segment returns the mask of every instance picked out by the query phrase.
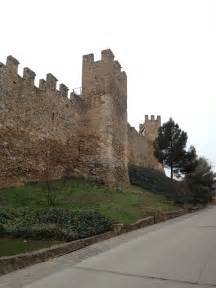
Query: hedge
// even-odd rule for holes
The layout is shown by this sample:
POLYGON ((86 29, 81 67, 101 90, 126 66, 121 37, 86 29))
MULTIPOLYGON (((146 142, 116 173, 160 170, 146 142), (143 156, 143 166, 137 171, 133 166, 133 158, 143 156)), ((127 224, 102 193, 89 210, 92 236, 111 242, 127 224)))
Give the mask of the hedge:
POLYGON ((110 230, 112 225, 111 221, 97 211, 88 210, 90 211, 73 210, 60 208, 40 209, 5 209, 0 209, 0 236, 19 237, 26 239, 48 239, 70 241, 87 237, 102 233, 110 230))

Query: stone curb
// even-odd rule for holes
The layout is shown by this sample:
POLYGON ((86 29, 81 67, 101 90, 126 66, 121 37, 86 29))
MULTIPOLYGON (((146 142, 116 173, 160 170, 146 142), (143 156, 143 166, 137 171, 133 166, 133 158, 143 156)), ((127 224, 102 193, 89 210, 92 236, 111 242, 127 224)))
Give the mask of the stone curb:
POLYGON ((113 227, 114 232, 118 235, 132 231, 138 229, 143 228, 147 226, 155 224, 154 217, 155 216, 149 216, 139 220, 132 224, 121 224, 123 223, 118 224, 114 224, 113 227))
POLYGON ((113 224, 113 231, 111 231, 91 237, 70 242, 61 244, 55 245, 49 248, 42 249, 29 253, 19 254, 14 256, 0 257, 0 276, 31 265, 46 261, 48 259, 64 255, 75 251, 98 242, 106 240, 119 235, 125 233, 151 225, 155 224, 171 219, 181 216, 190 212, 194 212, 200 210, 200 207, 194 207, 196 208, 186 210, 180 209, 180 210, 163 213, 158 214, 153 216, 149 216, 139 220, 132 224, 113 224))
POLYGON ((19 255, 4 257, 0 257, 0 276, 19 269, 48 260, 48 259, 64 255, 65 254, 70 253, 85 247, 91 245, 100 241, 106 240, 117 235, 114 231, 110 231, 103 234, 101 234, 91 237, 70 242, 61 244, 55 245, 49 248, 42 249, 29 253, 17 254, 19 255))

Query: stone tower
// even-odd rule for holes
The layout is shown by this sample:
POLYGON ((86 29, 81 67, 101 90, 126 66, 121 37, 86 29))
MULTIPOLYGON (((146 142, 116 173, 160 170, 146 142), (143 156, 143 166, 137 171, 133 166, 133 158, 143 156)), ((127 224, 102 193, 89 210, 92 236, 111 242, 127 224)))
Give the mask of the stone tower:
POLYGON ((153 115, 152 114, 150 120, 148 115, 145 115, 145 120, 144 124, 140 124, 140 134, 146 136, 146 138, 152 142, 154 142, 155 139, 158 135, 158 129, 160 128, 161 124, 161 116, 157 116, 157 118, 153 115))
POLYGON ((121 70, 121 66, 117 60, 115 62, 113 52, 109 49, 101 51, 101 60, 95 62, 93 54, 83 56, 82 77, 82 97, 84 105, 84 111, 81 124, 80 143, 80 159, 83 172, 89 179, 89 176, 111 186, 127 185, 129 181, 128 178, 127 151, 127 77, 125 72, 121 70))

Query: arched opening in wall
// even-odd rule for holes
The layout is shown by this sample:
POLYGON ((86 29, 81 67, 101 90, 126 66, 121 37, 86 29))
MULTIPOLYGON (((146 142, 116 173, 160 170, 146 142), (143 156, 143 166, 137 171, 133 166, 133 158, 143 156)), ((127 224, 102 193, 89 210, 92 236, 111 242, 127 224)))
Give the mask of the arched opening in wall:
POLYGON ((55 115, 54 111, 53 113, 52 111, 52 121, 54 121, 55 115))

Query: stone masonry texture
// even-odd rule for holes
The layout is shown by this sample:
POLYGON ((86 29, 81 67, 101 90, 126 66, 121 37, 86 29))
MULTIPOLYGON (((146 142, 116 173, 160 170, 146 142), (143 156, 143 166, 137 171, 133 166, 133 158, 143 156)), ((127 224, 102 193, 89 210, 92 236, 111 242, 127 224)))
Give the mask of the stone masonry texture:
POLYGON ((111 49, 101 51, 101 60, 95 62, 93 54, 83 56, 82 77, 82 95, 77 95, 73 92, 68 95, 68 88, 62 83, 57 89, 57 78, 50 73, 45 78, 39 81, 39 87, 34 86, 35 74, 30 68, 24 68, 22 77, 18 73, 19 62, 12 56, 8 56, 5 64, 0 63, 0 188, 16 185, 22 185, 28 182, 41 181, 75 176, 94 180, 109 186, 127 186, 129 182, 128 175, 128 165, 134 165, 163 170, 154 156, 152 145, 161 122, 159 115, 157 118, 145 116, 145 123, 141 124, 139 133, 127 123, 127 77, 125 72, 121 70, 121 65, 115 60, 111 49))

